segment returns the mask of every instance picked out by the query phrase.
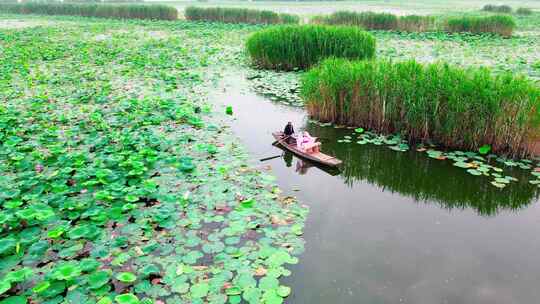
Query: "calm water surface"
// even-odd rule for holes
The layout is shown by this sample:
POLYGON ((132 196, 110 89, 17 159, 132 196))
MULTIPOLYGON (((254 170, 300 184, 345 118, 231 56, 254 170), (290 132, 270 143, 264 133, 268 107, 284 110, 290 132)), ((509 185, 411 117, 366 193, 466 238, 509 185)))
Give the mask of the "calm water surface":
POLYGON ((272 131, 281 129, 287 121, 292 121, 297 129, 304 128, 322 139, 323 151, 336 155, 346 163, 340 172, 325 171, 305 163, 289 154, 263 163, 271 166, 280 186, 286 193, 297 197, 311 208, 305 231, 306 251, 300 258, 300 263, 291 267, 293 274, 283 282, 293 288, 293 294, 288 298, 287 303, 304 304, 324 303, 341 304, 411 303, 420 304, 505 304, 520 303, 527 304, 540 302, 540 211, 536 189, 527 183, 528 172, 516 170, 511 174, 523 180, 501 191, 490 185, 488 179, 469 175, 464 170, 452 166, 450 162, 434 160, 419 152, 395 152, 385 147, 351 144, 337 144, 336 139, 352 131, 323 127, 308 123, 304 110, 274 103, 249 91, 247 82, 242 76, 229 76, 227 80, 226 91, 218 93, 214 98, 234 108, 233 130, 255 159, 282 154, 282 150, 271 146, 272 131))

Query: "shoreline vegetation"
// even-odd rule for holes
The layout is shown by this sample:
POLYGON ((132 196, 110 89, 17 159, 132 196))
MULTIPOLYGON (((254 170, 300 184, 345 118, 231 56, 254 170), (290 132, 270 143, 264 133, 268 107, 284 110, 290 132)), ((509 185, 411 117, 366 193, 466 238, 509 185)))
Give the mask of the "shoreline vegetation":
MULTIPOLYGON (((338 11, 328 15, 318 15, 310 18, 309 23, 323 25, 338 25, 357 26, 365 30, 375 30, 413 32, 432 32, 441 31, 478 34, 486 33, 499 35, 505 37, 510 37, 516 27, 516 23, 512 16, 498 12, 500 15, 484 16, 464 16, 447 18, 431 16, 409 15, 403 16, 387 13, 343 11, 338 11)), ((178 20, 178 11, 174 7, 165 5, 143 4, 81 3, 45 3, 29 2, 27 3, 0 3, 0 11, 9 13, 22 14, 65 15, 91 17, 137 19, 178 20)), ((266 10, 220 7, 211 7, 205 8, 193 6, 187 6, 184 11, 185 20, 193 21, 256 24, 300 24, 300 17, 294 14, 280 13, 266 10)), ((515 12, 520 15, 532 15, 532 10, 525 8, 520 8, 515 12)), ((483 10, 497 13, 500 7, 487 5, 483 10)))
POLYGON ((388 13, 363 12, 343 11, 339 11, 328 15, 321 15, 312 17, 310 21, 312 23, 318 24, 358 26, 367 30, 383 30, 406 31, 417 32, 432 31, 436 30, 435 17, 431 16, 420 16, 416 15, 398 16, 388 13))
POLYGON ((450 148, 476 150, 483 145, 490 145, 494 152, 522 157, 532 155, 530 144, 537 141, 540 135, 540 89, 532 82, 522 77, 515 77, 509 73, 494 75, 487 69, 470 68, 464 69, 441 63, 422 65, 412 60, 395 63, 387 60, 355 61, 331 58, 326 60, 305 74, 301 84, 301 93, 305 100, 307 109, 310 116, 322 122, 332 122, 345 125, 357 126, 385 133, 401 133, 411 140, 428 140, 450 148))
POLYGON ((16 14, 58 15, 88 17, 108 18, 121 19, 136 19, 159 20, 178 20, 178 12, 176 8, 164 5, 129 4, 85 3, 49 3, 27 2, 25 3, 0 3, 0 12, 16 14))
POLYGON ((516 27, 516 23, 512 17, 507 15, 481 16, 468 16, 445 18, 437 18, 433 16, 420 16, 414 15, 402 16, 386 13, 364 12, 339 11, 329 15, 315 16, 310 21, 315 24, 346 25, 356 26, 368 30, 384 30, 389 31, 422 32, 443 31, 452 32, 466 32, 476 34, 488 33, 500 35, 506 37, 510 37, 516 27))
POLYGON ((262 24, 298 24, 300 20, 299 16, 285 13, 277 13, 272 11, 251 9, 233 8, 220 7, 204 8, 190 6, 185 9, 184 14, 186 19, 190 21, 204 21, 230 23, 262 24))
POLYGON ((261 68, 284 70, 305 69, 310 67, 325 58, 333 56, 354 59, 364 59, 373 58, 375 54, 375 38, 370 34, 355 27, 315 25, 289 26, 285 25, 264 29, 256 32, 247 39, 246 48, 254 64, 261 68))
POLYGON ((516 23, 512 17, 503 15, 496 15, 492 16, 482 17, 466 16, 449 18, 446 22, 446 30, 453 33, 460 32, 468 32, 474 34, 491 33, 500 35, 506 37, 511 37, 516 27, 516 23))

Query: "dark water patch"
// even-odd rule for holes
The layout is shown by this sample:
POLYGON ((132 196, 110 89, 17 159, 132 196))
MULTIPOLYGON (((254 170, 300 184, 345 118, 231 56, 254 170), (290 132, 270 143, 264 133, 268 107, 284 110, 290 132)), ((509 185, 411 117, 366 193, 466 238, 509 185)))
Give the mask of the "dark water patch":
POLYGON ((367 145, 360 145, 353 143, 338 143, 335 138, 341 138, 345 134, 350 134, 350 130, 336 129, 332 127, 322 127, 312 123, 307 123, 306 128, 310 133, 319 135, 326 151, 344 161, 340 176, 348 186, 354 187, 356 183, 367 182, 376 186, 384 191, 395 192, 421 202, 435 203, 442 207, 450 210, 455 208, 460 209, 469 208, 475 210, 481 215, 494 215, 503 209, 515 210, 525 207, 538 199, 538 187, 529 183, 530 174, 528 170, 515 169, 511 170, 512 176, 518 177, 518 182, 502 190, 496 189, 489 183, 490 178, 469 176, 463 169, 452 166, 452 161, 432 159, 417 151, 397 152, 383 146, 367 145))

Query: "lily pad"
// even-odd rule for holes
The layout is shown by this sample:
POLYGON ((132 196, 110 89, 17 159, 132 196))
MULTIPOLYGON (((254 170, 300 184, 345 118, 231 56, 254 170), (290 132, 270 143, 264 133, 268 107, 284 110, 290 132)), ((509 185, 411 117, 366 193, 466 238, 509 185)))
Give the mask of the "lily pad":
POLYGON ((119 295, 115 297, 115 301, 119 304, 139 304, 140 302, 140 300, 134 295, 130 293, 125 294, 119 295))
POLYGON ((137 279, 137 278, 133 273, 127 272, 122 272, 116 275, 116 279, 124 283, 131 283, 136 281, 137 279))
POLYGON ((206 283, 198 283, 193 285, 192 285, 190 289, 190 293, 192 298, 200 298, 205 297, 208 293, 209 289, 209 285, 206 283))
POLYGON ((469 174, 477 176, 482 175, 482 172, 476 169, 468 169, 467 171, 469 174))

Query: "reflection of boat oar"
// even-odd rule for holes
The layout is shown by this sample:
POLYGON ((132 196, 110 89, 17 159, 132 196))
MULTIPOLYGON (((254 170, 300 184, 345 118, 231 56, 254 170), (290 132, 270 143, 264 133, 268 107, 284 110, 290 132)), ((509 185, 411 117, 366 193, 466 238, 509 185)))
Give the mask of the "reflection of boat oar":
POLYGON ((282 154, 274 156, 261 159, 259 160, 262 162, 273 159, 278 158, 282 156, 282 154))

